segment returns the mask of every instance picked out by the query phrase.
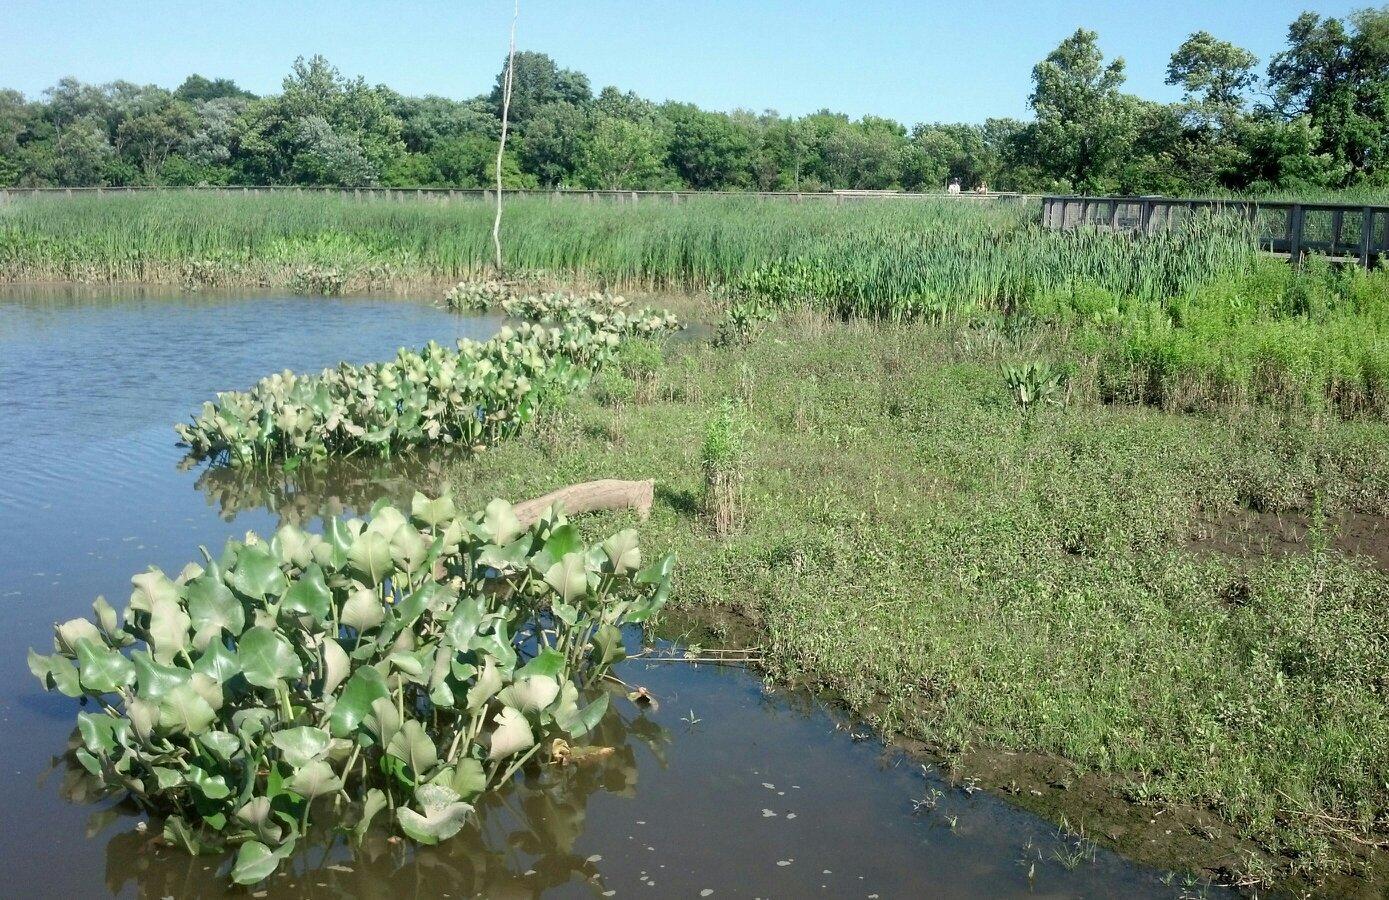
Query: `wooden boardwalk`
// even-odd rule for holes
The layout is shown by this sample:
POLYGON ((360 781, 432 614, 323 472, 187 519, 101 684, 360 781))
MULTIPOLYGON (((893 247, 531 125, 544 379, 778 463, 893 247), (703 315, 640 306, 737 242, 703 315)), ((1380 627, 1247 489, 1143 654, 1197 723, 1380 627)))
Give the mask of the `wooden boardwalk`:
POLYGON ((1153 197, 1044 196, 1042 200, 1042 225, 1052 229, 1093 227, 1110 230, 1152 233, 1172 226, 1206 211, 1232 212, 1244 216, 1258 229, 1260 249, 1296 260, 1315 252, 1339 262, 1355 262, 1367 268, 1389 254, 1389 207, 1340 203, 1190 199, 1153 197))

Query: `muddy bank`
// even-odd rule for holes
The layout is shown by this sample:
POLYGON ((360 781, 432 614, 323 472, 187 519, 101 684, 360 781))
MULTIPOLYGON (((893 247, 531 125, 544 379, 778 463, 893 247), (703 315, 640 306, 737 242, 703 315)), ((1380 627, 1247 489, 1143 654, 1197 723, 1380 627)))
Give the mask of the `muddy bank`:
MULTIPOLYGON (((1137 863, 1173 873, 1169 883, 1188 887, 1218 885, 1235 889, 1247 896, 1270 897, 1334 896, 1367 900, 1389 896, 1389 856, 1378 851, 1389 847, 1389 834, 1368 839, 1328 829, 1328 837, 1338 842, 1347 862, 1345 871, 1310 879, 1294 876, 1262 878, 1257 874, 1286 868, 1263 845, 1247 837, 1211 809, 1162 801, 1144 802, 1134 796, 1134 779, 1124 774, 1089 772, 1059 755, 985 747, 970 748, 961 752, 897 731, 883 733, 865 722, 876 719, 872 709, 855 713, 844 700, 812 680, 784 686, 788 692, 803 692, 809 702, 823 704, 838 725, 859 741, 869 741, 901 753, 966 796, 981 790, 1053 822, 1074 848, 1091 844, 1111 850, 1137 863)), ((756 672, 765 636, 749 618, 734 609, 678 608, 667 611, 660 626, 661 635, 677 635, 682 642, 749 651, 745 665, 756 672)))
POLYGON ((1389 517, 1354 511, 1329 516, 1318 528, 1309 514, 1293 512, 1269 512, 1246 509, 1237 509, 1208 514, 1199 520, 1189 536, 1189 547, 1198 552, 1213 552, 1246 559, 1309 553, 1318 545, 1354 558, 1361 558, 1382 572, 1389 573, 1389 517))

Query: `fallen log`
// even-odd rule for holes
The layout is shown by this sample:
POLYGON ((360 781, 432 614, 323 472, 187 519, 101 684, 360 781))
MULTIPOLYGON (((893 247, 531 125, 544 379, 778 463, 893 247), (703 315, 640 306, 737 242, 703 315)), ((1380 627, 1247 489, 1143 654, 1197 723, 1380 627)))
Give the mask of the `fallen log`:
POLYGON ((564 487, 535 499, 516 504, 512 509, 522 526, 528 527, 541 518, 550 507, 559 502, 567 516, 599 511, 635 510, 642 521, 649 516, 654 497, 654 480, 632 481, 613 479, 604 479, 564 487))

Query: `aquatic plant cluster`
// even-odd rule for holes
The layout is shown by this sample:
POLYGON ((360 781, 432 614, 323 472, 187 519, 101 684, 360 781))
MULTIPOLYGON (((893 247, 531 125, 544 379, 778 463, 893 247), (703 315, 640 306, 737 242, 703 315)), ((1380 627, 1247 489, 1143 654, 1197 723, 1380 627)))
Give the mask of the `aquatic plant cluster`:
POLYGON ((480 451, 509 436, 529 422, 545 395, 579 390, 600 367, 610 361, 624 336, 665 333, 680 326, 673 316, 645 310, 631 319, 620 311, 602 314, 593 300, 584 305, 587 314, 570 316, 554 326, 524 322, 515 328, 505 327, 489 341, 460 340, 454 350, 431 342, 419 352, 402 348, 390 362, 362 365, 343 364, 314 376, 285 372, 263 378, 247 392, 221 392, 189 423, 177 423, 175 430, 193 458, 238 465, 369 452, 384 456, 425 443, 442 443, 480 451))
POLYGON ((649 337, 660 336, 681 328, 678 320, 672 313, 649 307, 629 311, 630 302, 627 298, 604 292, 581 294, 569 292, 552 292, 509 297, 500 306, 511 317, 539 323, 561 326, 578 325, 598 331, 612 330, 623 336, 649 337))
POLYGON ((589 690, 625 654, 621 627, 645 621, 661 608, 669 592, 674 556, 644 566, 636 532, 628 529, 590 546, 556 508, 525 528, 507 503, 495 499, 481 513, 460 514, 448 495, 432 500, 416 493, 409 514, 380 504, 368 521, 329 519, 321 536, 284 524, 268 542, 251 534, 171 578, 155 568, 134 577, 129 606, 120 614, 101 597, 94 604, 95 620, 75 619, 56 625, 53 654, 29 653, 29 667, 47 688, 92 705, 78 714, 78 761, 109 790, 126 794, 164 822, 164 839, 194 854, 238 846, 232 880, 249 885, 270 876, 331 797, 334 827, 360 840, 376 816, 386 811, 392 828, 425 845, 456 835, 472 811, 470 800, 502 784, 543 747, 584 736, 604 716, 608 694, 589 690))
POLYGON ((493 279, 484 280, 466 280, 459 283, 445 294, 443 301, 445 308, 463 311, 484 312, 491 308, 498 307, 506 300, 513 296, 513 289, 508 283, 493 279))

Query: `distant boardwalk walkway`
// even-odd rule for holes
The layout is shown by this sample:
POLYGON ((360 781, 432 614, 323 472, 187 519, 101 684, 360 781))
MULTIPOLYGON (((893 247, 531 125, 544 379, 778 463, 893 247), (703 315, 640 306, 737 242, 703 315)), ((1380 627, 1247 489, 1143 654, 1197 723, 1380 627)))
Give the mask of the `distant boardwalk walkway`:
POLYGON ((1389 251, 1389 207, 1342 203, 1225 200, 1149 197, 1047 196, 1042 198, 1042 224, 1049 229, 1069 229, 1086 226, 1110 230, 1151 233, 1171 226, 1202 210, 1218 210, 1242 214, 1258 228, 1261 249, 1296 259, 1308 253, 1321 253, 1337 261, 1373 265, 1389 251))

